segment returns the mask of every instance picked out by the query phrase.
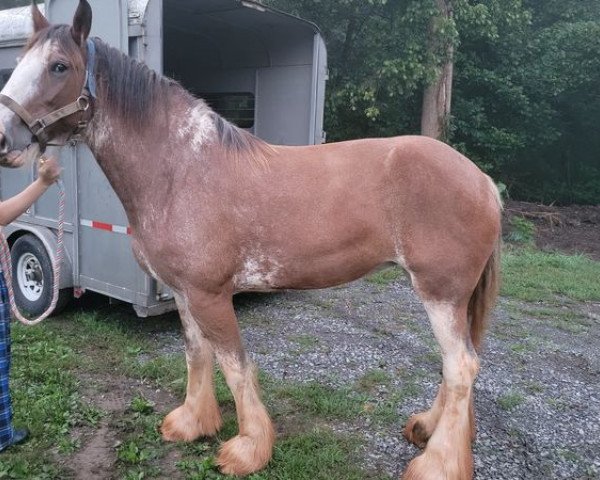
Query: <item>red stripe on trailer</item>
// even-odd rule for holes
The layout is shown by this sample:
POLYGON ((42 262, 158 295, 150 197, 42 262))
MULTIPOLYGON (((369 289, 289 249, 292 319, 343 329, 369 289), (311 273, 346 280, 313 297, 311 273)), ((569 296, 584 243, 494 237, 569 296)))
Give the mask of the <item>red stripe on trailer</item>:
POLYGON ((102 222, 94 221, 92 221, 92 228, 94 228, 98 229, 112 232, 114 227, 110 224, 102 222))
POLYGON ((131 235, 131 226, 123 226, 115 225, 104 222, 97 221, 84 219, 80 219, 80 225, 109 232, 122 234, 131 235))

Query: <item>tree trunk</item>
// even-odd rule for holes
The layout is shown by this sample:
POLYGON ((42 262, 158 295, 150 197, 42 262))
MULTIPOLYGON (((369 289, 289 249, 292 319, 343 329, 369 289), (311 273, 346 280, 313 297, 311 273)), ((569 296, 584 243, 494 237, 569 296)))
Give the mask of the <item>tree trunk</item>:
MULTIPOLYGON (((453 74, 453 62, 454 46, 452 41, 436 38, 435 17, 430 22, 430 41, 429 48, 434 53, 442 51, 444 55, 444 61, 439 73, 432 83, 427 86, 424 91, 422 108, 421 129, 422 135, 429 136, 443 141, 447 140, 447 124, 451 109, 451 101, 453 74), (440 42, 446 43, 440 46, 440 42)), ((437 0, 440 13, 444 19, 452 19, 452 9, 451 0, 437 0)))

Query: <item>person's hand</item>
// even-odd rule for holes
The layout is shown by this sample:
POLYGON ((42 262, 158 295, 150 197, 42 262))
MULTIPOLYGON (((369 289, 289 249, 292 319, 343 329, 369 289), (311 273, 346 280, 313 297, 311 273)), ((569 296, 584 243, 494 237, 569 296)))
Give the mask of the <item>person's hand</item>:
POLYGON ((56 182, 59 178, 62 170, 55 158, 49 157, 49 158, 42 156, 39 161, 38 174, 41 181, 47 186, 49 186, 56 182))

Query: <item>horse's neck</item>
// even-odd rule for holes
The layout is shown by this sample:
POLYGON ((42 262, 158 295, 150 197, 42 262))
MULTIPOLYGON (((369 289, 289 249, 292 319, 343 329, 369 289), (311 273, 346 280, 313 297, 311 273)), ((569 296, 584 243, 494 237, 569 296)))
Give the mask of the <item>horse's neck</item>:
POLYGON ((173 156, 169 153, 178 147, 167 144, 169 126, 165 125, 161 128, 151 128, 141 131, 137 131, 122 124, 119 119, 100 108, 95 114, 86 134, 86 140, 97 161, 123 205, 132 225, 151 212, 155 215, 162 210, 158 206, 164 205, 172 185, 173 171, 173 156))

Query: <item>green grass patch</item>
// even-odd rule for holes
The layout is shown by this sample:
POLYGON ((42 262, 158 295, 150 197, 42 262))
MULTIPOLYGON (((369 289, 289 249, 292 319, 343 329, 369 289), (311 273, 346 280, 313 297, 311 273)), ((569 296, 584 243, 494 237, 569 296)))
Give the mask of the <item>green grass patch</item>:
POLYGON ((404 276, 403 270, 399 267, 395 266, 391 266, 371 274, 366 277, 365 280, 370 283, 378 285, 388 285, 398 280, 404 276))
POLYGON ((300 354, 309 351, 315 350, 319 343, 319 339, 316 336, 304 334, 305 335, 291 335, 287 338, 295 343, 300 347, 296 353, 300 354))
POLYGON ((501 408, 506 411, 512 411, 523 403, 525 399, 521 393, 517 392, 509 392, 505 394, 498 397, 497 402, 500 407, 501 408))
POLYGON ((518 249, 506 248, 502 260, 502 295, 528 301, 550 300, 558 296, 563 296, 576 301, 588 301, 600 299, 600 263, 592 260, 582 255, 569 255, 545 252, 529 249, 518 249))
POLYGON ((363 406, 367 399, 365 395, 360 394, 348 389, 336 389, 313 382, 305 384, 289 384, 281 382, 275 383, 269 386, 268 381, 261 384, 269 389, 274 399, 287 401, 298 411, 330 420, 335 419, 345 419, 349 420, 355 418, 363 412, 363 406))
POLYGON ((506 236, 506 238, 509 242, 526 245, 534 246, 536 229, 534 223, 522 217, 515 216, 510 219, 510 226, 509 231, 506 236))
POLYGON ((360 391, 365 392, 369 392, 373 391, 376 387, 388 385, 392 380, 389 374, 383 370, 379 369, 374 369, 364 374, 356 383, 356 388, 360 391))
MULTIPOLYGON (((115 444, 110 451, 115 464, 107 467, 106 475, 127 480, 173 478, 200 479, 233 479, 220 474, 214 462, 220 444, 238 433, 233 398, 221 373, 214 375, 217 397, 222 409, 224 424, 216 439, 186 443, 167 443, 162 441, 158 428, 165 414, 165 405, 157 405, 144 395, 156 387, 183 398, 187 378, 184 354, 156 354, 155 341, 144 335, 144 326, 131 317, 125 319, 118 311, 110 313, 73 313, 49 321, 40 327, 30 328, 15 325, 13 335, 13 360, 12 385, 17 425, 27 425, 32 431, 32 439, 23 445, 11 448, 0 457, 0 478, 17 479, 56 479, 73 477, 73 460, 100 425, 114 434, 115 444), (88 396, 109 387, 116 372, 120 381, 145 387, 132 390, 124 411, 104 412, 92 403, 81 401, 81 394, 88 396), (101 386, 93 384, 102 379, 101 386)), ((258 372, 264 399, 281 434, 275 447, 273 460, 265 470, 249 477, 253 480, 274 479, 388 479, 363 470, 357 450, 362 438, 331 431, 327 425, 341 420, 351 422, 363 415, 376 416, 385 410, 380 406, 367 412, 368 395, 348 388, 337 389, 316 384, 299 384, 276 380, 258 372)), ((386 375, 376 372, 364 376, 364 386, 387 382, 386 375)), ((300 347, 314 347, 314 338, 301 336, 296 339, 300 347)))
POLYGON ((69 438, 70 430, 81 425, 94 426, 102 414, 99 410, 82 402, 78 393, 78 382, 72 371, 77 367, 79 360, 74 349, 57 332, 55 328, 33 327, 26 327, 19 324, 12 324, 12 354, 11 387, 15 426, 27 426, 31 432, 31 439, 23 445, 12 447, 0 455, 0 478, 21 479, 31 479, 62 478, 64 471, 51 452, 56 446, 60 456, 69 454, 77 449, 78 445, 76 441, 69 438))

